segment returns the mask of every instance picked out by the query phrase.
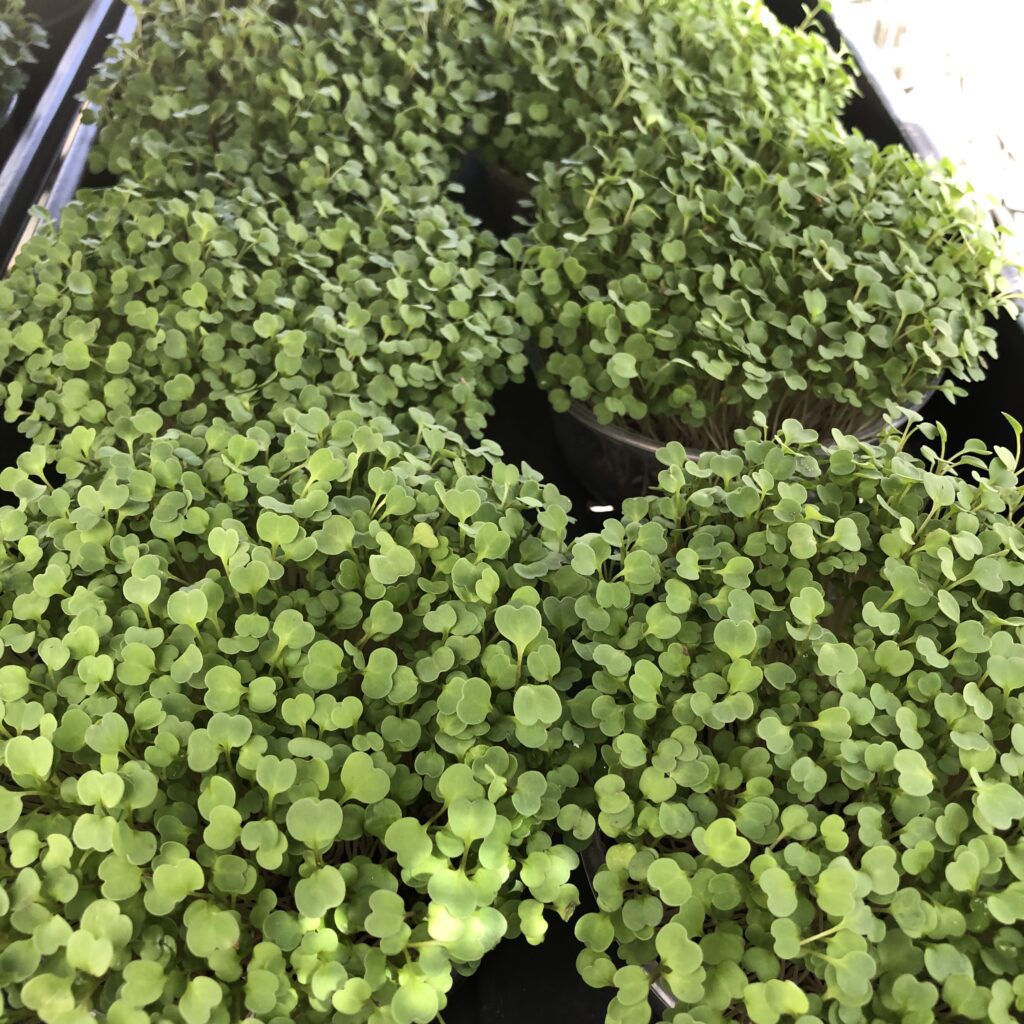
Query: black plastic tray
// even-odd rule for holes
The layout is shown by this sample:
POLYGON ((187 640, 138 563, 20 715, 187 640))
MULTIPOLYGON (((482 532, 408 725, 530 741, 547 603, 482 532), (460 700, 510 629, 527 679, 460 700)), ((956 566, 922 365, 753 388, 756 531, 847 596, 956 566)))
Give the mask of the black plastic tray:
MULTIPOLYGON (((90 0, 45 87, 36 80, 25 92, 10 130, 20 132, 0 172, 0 272, 7 267, 22 238, 30 217, 30 211, 51 184, 55 172, 66 159, 65 145, 82 106, 79 96, 92 70, 103 56, 110 36, 116 32, 126 12, 123 0, 90 0), (35 106, 29 111, 32 99, 36 96, 35 106)), ((68 32, 73 22, 66 16, 58 23, 68 32)), ((36 74, 49 70, 45 64, 40 64, 36 74)), ((69 9, 76 11, 79 5, 76 1, 69 9)))
POLYGON ((35 62, 27 67, 27 83, 21 91, 11 120, 0 132, 0 168, 4 164, 48 84, 90 5, 93 0, 27 0, 26 9, 41 25, 46 37, 46 44, 35 51, 35 62))

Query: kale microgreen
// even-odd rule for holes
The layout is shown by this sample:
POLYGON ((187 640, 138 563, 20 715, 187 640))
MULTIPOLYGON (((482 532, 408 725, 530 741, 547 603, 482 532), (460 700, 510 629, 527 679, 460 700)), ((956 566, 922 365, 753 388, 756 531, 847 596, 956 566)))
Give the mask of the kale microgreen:
POLYGON ((578 855, 544 833, 585 764, 563 701, 579 673, 571 647, 572 602, 584 583, 564 562, 568 501, 531 471, 501 463, 490 444, 474 450, 419 411, 415 439, 373 413, 298 413, 284 434, 214 422, 185 431, 158 432, 102 448, 99 462, 51 488, 39 458, 72 459, 38 445, 2 477, 21 502, 0 512, 0 874, 0 991, 10 1020, 136 1019, 141 1012, 174 1015, 189 1024, 221 1019, 364 1020, 382 1016, 399 1024, 429 1021, 443 1007, 456 970, 464 974, 507 934, 543 939, 545 907, 568 916, 579 896, 569 877, 578 855))
POLYGON ((1014 1019, 1023 1008, 1024 605, 1018 450, 947 452, 942 428, 921 428, 923 459, 891 431, 876 444, 810 427, 859 427, 983 372, 995 340, 983 318, 1005 304, 1001 247, 979 207, 948 172, 842 131, 837 120, 854 87, 847 59, 748 0, 440 0, 434 1, 154 0, 87 89, 99 130, 92 165, 120 181, 83 197, 30 241, 0 291, 0 398, 32 445, 0 478, 15 504, 0 513, 0 1009, 15 1022, 428 1024, 445 1008, 449 987, 506 936, 541 942, 549 908, 568 918, 579 898, 569 875, 597 833, 596 912, 578 919, 583 979, 616 990, 608 1022, 646 1024, 652 987, 670 993, 675 1024, 1014 1019), (660 490, 567 548, 568 501, 530 469, 506 464, 484 435, 493 390, 522 376, 531 333, 555 408, 577 401, 654 439, 725 448, 691 461, 677 442, 661 450, 660 490), (533 188, 533 223, 502 245, 461 208, 451 178, 466 150, 533 188))
POLYGON ((771 112, 804 120, 835 116, 852 93, 854 83, 845 60, 832 53, 822 37, 781 27, 762 5, 742 0, 722 0, 711 7, 697 0, 666 5, 656 0, 621 0, 598 8, 589 0, 499 0, 493 4, 448 0, 421 6, 392 0, 326 5, 310 2, 203 0, 184 10, 176 0, 158 0, 140 7, 140 30, 94 78, 88 94, 99 110, 100 135, 93 166, 141 180, 171 194, 214 181, 230 189, 248 181, 263 191, 309 189, 369 146, 380 157, 369 172, 440 182, 450 176, 456 152, 475 145, 516 173, 539 172, 545 161, 569 157, 582 143, 638 124, 654 130, 672 123, 682 112, 698 117, 740 107, 760 122, 771 112))
POLYGON ((509 244, 518 266, 518 307, 544 357, 539 378, 559 411, 575 400, 588 405, 601 423, 617 422, 659 442, 680 441, 698 450, 727 447, 735 427, 749 425, 755 412, 764 412, 775 427, 792 416, 811 427, 854 432, 875 426, 902 406, 919 404, 937 387, 954 397, 960 381, 981 379, 995 351, 996 333, 986 318, 1011 307, 1004 246, 976 197, 957 184, 949 166, 925 164, 899 147, 884 148, 839 128, 817 128, 783 142, 772 136, 752 146, 724 116, 702 122, 685 118, 655 139, 635 131, 548 169, 534 195, 537 223, 525 240, 509 244))
POLYGON ((251 191, 229 200, 205 190, 174 199, 140 197, 127 185, 94 193, 66 209, 58 226, 45 229, 27 244, 9 278, 0 285, 0 355, 5 365, 4 399, 7 416, 41 441, 80 424, 124 436, 127 420, 147 409, 170 426, 187 426, 220 415, 242 424, 268 420, 279 426, 287 409, 341 408, 355 395, 398 413, 412 406, 427 407, 478 434, 484 428, 494 388, 524 373, 523 333, 506 288, 495 278, 496 240, 472 227, 462 208, 446 197, 412 208, 375 209, 328 195, 295 211, 251 191))
POLYGON ((1024 748, 1024 539, 1017 454, 973 443, 957 455, 946 451, 944 432, 928 428, 923 457, 913 456, 894 432, 873 446, 837 432, 827 453, 812 432, 788 420, 776 437, 755 428, 738 433, 739 448, 688 460, 678 445, 663 449, 659 492, 626 502, 622 518, 574 543, 571 564, 591 581, 589 597, 576 603, 583 622, 578 650, 591 662, 590 684, 571 700, 572 717, 600 743, 603 769, 577 815, 593 814, 606 845, 593 881, 599 909, 578 922, 581 972, 591 984, 617 988, 608 1020, 647 1022, 649 986, 658 981, 677 1005, 668 1020, 934 1021, 952 1016, 1004 1020, 1020 1007, 1024 748))

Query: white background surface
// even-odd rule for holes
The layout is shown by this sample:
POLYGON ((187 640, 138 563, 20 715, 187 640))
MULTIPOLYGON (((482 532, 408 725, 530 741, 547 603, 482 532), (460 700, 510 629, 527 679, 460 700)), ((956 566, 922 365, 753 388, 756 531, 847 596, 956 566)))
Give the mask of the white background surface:
POLYGON ((942 154, 951 158, 977 190, 1004 206, 1016 234, 1014 248, 1024 256, 1024 0, 832 0, 838 23, 855 35, 865 60, 894 75, 905 92, 905 109, 924 128, 942 154))

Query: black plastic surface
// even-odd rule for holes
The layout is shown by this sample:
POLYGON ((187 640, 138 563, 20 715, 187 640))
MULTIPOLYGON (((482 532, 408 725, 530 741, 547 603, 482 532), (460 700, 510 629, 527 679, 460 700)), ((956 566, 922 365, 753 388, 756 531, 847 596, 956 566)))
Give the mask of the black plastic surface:
POLYGON ((0 131, 0 168, 4 164, 74 35, 91 0, 30 0, 26 7, 38 20, 46 34, 46 46, 35 50, 36 62, 28 66, 28 81, 20 94, 12 118, 0 131))
MULTIPOLYGON (((573 934, 573 925, 550 917, 548 936, 540 947, 531 947, 522 939, 504 942, 483 960, 478 971, 450 994, 449 1007, 443 1013, 445 1024, 601 1024, 613 991, 590 989, 579 977, 575 965, 580 946, 573 934)), ((582 902, 579 913, 585 913, 596 909, 581 867, 572 878, 580 890, 582 902)))
MULTIPOLYGON (((61 151, 79 104, 78 98, 93 68, 101 58, 124 10, 123 0, 91 0, 51 77, 22 126, 17 141, 0 171, 0 268, 6 267, 26 225, 30 208, 34 205, 61 157, 61 151)), ((18 117, 25 117, 30 98, 26 93, 26 101, 18 117)))

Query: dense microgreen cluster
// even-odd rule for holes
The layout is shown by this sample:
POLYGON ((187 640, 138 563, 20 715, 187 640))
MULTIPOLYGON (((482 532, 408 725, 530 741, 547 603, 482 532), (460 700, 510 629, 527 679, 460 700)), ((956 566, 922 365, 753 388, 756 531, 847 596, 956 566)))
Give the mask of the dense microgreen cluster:
POLYGON ((65 436, 59 460, 67 482, 50 487, 47 449, 37 445, 2 476, 21 504, 0 511, 0 831, 0 991, 5 1022, 142 1021, 168 1013, 187 1024, 252 1020, 429 1022, 443 1005, 455 971, 465 973, 506 934, 541 941, 546 907, 568 916, 578 899, 568 877, 578 858, 541 830, 558 815, 561 791, 578 784, 582 731, 568 722, 563 697, 579 675, 570 642, 581 580, 564 562, 568 502, 531 471, 500 463, 489 445, 476 451, 417 412, 418 437, 404 440, 389 421, 364 410, 334 417, 318 410, 294 416, 283 435, 224 424, 164 433, 158 419, 140 412, 135 444, 95 450, 84 427, 65 436))
POLYGON ((46 43, 46 34, 36 17, 25 9, 25 0, 5 0, 4 8, 0 13, 0 125, 4 120, 12 100, 27 82, 27 66, 36 60, 35 50, 46 43))
POLYGON ((496 239, 472 228, 464 211, 449 198, 410 207, 375 194, 372 201, 348 198, 360 182, 357 168, 337 182, 339 193, 292 210, 255 192, 224 200, 205 190, 178 198, 137 198, 130 187, 104 190, 65 210, 61 223, 31 240, 7 281, 0 284, 0 357, 6 366, 5 415, 42 440, 80 423, 123 434, 125 422, 142 408, 154 409, 168 426, 187 426, 219 415, 241 424, 267 419, 278 425, 289 408, 334 410, 355 395, 397 412, 412 406, 428 407, 479 434, 485 425, 492 390, 524 372, 522 333, 508 292, 495 278, 496 239))
POLYGON ((495 32, 480 37, 487 50, 468 53, 500 100, 484 148, 492 158, 518 173, 540 173, 548 162, 572 158, 585 143, 611 142, 630 130, 653 135, 688 116, 698 121, 728 112, 736 127, 752 135, 770 134, 790 119, 810 123, 837 115, 853 91, 853 81, 843 61, 830 50, 822 37, 781 27, 763 5, 740 0, 719 0, 711 5, 701 0, 619 0, 609 4, 588 0, 494 0, 495 32))
POLYGON ((249 177, 262 189, 300 187, 306 163, 335 168, 367 146, 397 145, 374 171, 411 161, 420 175, 445 181, 458 150, 476 146, 517 172, 539 171, 545 161, 569 157, 584 141, 639 124, 648 131, 669 125, 683 112, 696 117, 737 108, 756 130, 791 115, 809 121, 837 114, 853 90, 853 77, 821 37, 784 29, 762 7, 743 0, 721 0, 711 7, 697 0, 667 5, 658 0, 619 0, 612 4, 510 0, 488 3, 448 0, 427 4, 374 0, 337 4, 267 0, 239 6, 228 0, 202 0, 183 11, 177 0, 160 0, 140 7, 141 30, 93 80, 89 97, 100 106, 100 137, 93 166, 145 180, 152 186, 180 190, 214 174, 229 184, 249 177))
POLYGON ((927 167, 898 147, 884 150, 844 131, 837 120, 854 88, 847 64, 820 36, 782 28, 760 3, 641 0, 551 2, 547 0, 414 4, 380 0, 334 5, 273 0, 239 6, 228 0, 203 0, 184 13, 176 0, 163 0, 142 10, 142 28, 91 88, 101 125, 95 163, 164 195, 202 186, 233 194, 248 185, 291 202, 318 203, 324 190, 337 195, 339 178, 407 200, 438 202, 466 149, 515 174, 534 176, 535 224, 524 239, 511 239, 505 273, 539 347, 549 351, 541 379, 558 411, 580 400, 604 423, 615 422, 657 441, 679 440, 698 448, 727 446, 734 430, 763 410, 775 425, 792 416, 813 427, 872 430, 898 406, 918 405, 940 383, 952 395, 959 380, 980 378, 995 344, 984 318, 1007 304, 1002 247, 977 202, 954 182, 949 167, 927 167))
POLYGON ((771 137, 752 150, 739 144, 731 123, 684 119, 654 140, 633 133, 576 155, 573 161, 549 167, 535 195, 537 224, 523 244, 512 242, 520 266, 518 305, 545 357, 540 378, 558 409, 585 402, 602 423, 617 422, 658 441, 678 440, 698 448, 727 448, 733 431, 761 410, 775 426, 792 416, 810 427, 844 426, 851 433, 878 423, 898 405, 918 405, 945 375, 944 391, 956 393, 955 380, 979 379, 995 349, 995 332, 984 319, 1010 304, 999 237, 978 202, 954 182, 951 167, 926 165, 898 147, 883 148, 839 129, 795 137, 784 145, 771 137))
POLYGON ((663 449, 659 494, 626 502, 623 517, 575 543, 571 563, 593 586, 575 607, 583 619, 579 649, 593 667, 589 685, 570 702, 574 720, 601 739, 603 772, 594 784, 594 811, 607 846, 594 880, 599 911, 579 919, 580 969, 592 985, 617 987, 608 1020, 646 1022, 648 988, 656 979, 677 1005, 665 1018, 677 1022, 877 1021, 1016 1020, 1024 1007, 1024 703, 1024 538, 1017 454, 976 444, 953 456, 940 443, 914 458, 893 433, 872 446, 836 432, 826 453, 813 433, 788 420, 776 438, 753 428, 738 434, 739 448, 687 460, 678 445, 663 449))
POLYGON ((140 31, 132 41, 119 45, 116 58, 93 80, 88 94, 99 107, 100 140, 91 157, 94 167, 145 180, 148 186, 172 191, 218 181, 229 188, 249 180, 265 191, 317 190, 352 159, 369 151, 375 160, 363 169, 374 177, 397 174, 407 181, 448 181, 453 154, 443 145, 487 126, 478 85, 464 76, 454 48, 475 23, 459 16, 464 4, 444 3, 435 11, 397 2, 323 5, 270 2, 237 5, 227 0, 203 0, 184 11, 175 0, 162 0, 142 7, 140 31))

